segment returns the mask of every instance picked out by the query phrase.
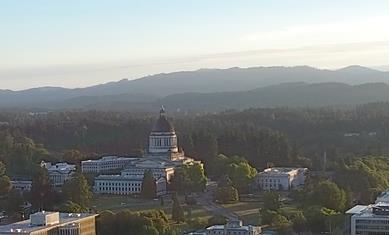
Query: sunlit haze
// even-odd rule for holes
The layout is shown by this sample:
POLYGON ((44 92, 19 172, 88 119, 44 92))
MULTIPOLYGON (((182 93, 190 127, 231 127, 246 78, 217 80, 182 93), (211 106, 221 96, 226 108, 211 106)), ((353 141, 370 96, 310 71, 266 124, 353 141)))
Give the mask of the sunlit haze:
POLYGON ((322 1, 302 0, 247 1, 220 0, 210 1, 204 0, 190 1, 127 1, 123 0, 97 1, 88 0, 58 1, 41 0, 27 1, 3 0, 0 4, 0 88, 18 90, 32 87, 47 86, 82 87, 126 78, 131 79, 156 73, 211 68, 266 66, 279 65, 283 66, 304 65, 332 69, 355 64, 382 69, 387 68, 389 55, 389 1, 337 0, 322 1))

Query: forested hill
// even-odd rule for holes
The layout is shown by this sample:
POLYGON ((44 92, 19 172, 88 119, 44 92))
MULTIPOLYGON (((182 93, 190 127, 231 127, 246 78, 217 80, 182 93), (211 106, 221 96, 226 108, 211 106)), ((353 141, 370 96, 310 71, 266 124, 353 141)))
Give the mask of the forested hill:
POLYGON ((178 108, 183 110, 190 109, 197 110, 218 111, 228 109, 243 109, 253 107, 276 107, 282 106, 305 107, 330 106, 345 106, 369 103, 374 102, 389 101, 389 85, 382 83, 355 85, 353 86, 340 83, 322 83, 318 84, 296 83, 289 83, 255 89, 249 91, 239 92, 201 93, 190 93, 173 95, 163 98, 159 102, 171 108, 178 108))
POLYGON ((284 83, 290 83, 303 82, 312 84, 337 82, 352 85, 356 85, 366 83, 389 83, 389 72, 383 72, 359 66, 351 66, 337 70, 321 70, 306 66, 298 66, 296 67, 266 67, 244 68, 216 69, 203 69, 195 71, 187 71, 153 75, 133 80, 124 79, 117 82, 112 82, 84 88, 73 89, 69 89, 57 87, 44 87, 18 91, 4 90, 0 90, 0 107, 13 107, 17 106, 34 107, 51 107, 70 108, 75 104, 81 107, 85 104, 88 106, 94 101, 96 107, 102 106, 104 102, 106 107, 119 107, 132 108, 128 103, 148 103, 152 100, 156 100, 168 96, 177 94, 188 93, 240 92, 245 91, 272 86, 284 83))
POLYGON ((186 93, 167 96, 163 98, 159 98, 147 96, 138 96, 126 94, 109 96, 83 97, 74 98, 61 102, 57 102, 47 106, 56 109, 82 109, 113 110, 140 111, 153 112, 163 105, 172 110, 180 110, 181 113, 190 112, 216 112, 231 109, 241 110, 246 108, 267 107, 281 107, 285 106, 294 107, 312 107, 335 106, 347 106, 377 102, 389 102, 389 85, 382 83, 376 83, 357 85, 349 85, 341 83, 321 83, 317 84, 299 83, 286 83, 282 84, 259 88, 247 91, 204 93, 186 93))

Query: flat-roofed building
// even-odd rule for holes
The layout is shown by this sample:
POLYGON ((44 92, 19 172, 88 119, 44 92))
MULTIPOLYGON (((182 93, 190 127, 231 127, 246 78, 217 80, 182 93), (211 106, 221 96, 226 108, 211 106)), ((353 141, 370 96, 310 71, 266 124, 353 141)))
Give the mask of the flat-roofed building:
POLYGON ((113 156, 106 156, 99 159, 93 160, 86 160, 81 162, 81 169, 83 173, 105 173, 113 171, 121 170, 123 169, 131 163, 136 160, 138 160, 138 158, 123 157, 113 156))
POLYGON ((346 231, 347 234, 356 235, 367 235, 374 234, 381 235, 389 234, 389 191, 386 191, 377 197, 377 199, 374 204, 366 205, 357 205, 345 212, 349 217, 349 231, 346 231))
POLYGON ((96 235, 95 222, 95 218, 98 214, 78 213, 70 213, 48 212, 43 211, 30 215, 30 219, 7 225, 0 226, 0 235, 69 235, 96 235))
POLYGON ((235 221, 229 221, 227 224, 223 225, 214 225, 207 228, 206 229, 206 235, 260 235, 261 233, 261 227, 249 225, 243 225, 242 221, 238 220, 233 220, 235 221))
POLYGON ((308 169, 306 168, 300 168, 278 167, 274 167, 272 168, 268 168, 261 172, 256 175, 255 183, 258 189, 267 190, 288 190, 302 186, 305 182, 306 176, 308 169))
POLYGON ((12 189, 22 192, 27 192, 31 191, 32 185, 32 180, 20 180, 14 179, 16 180, 11 180, 12 189))
MULTIPOLYGON (((94 192, 100 194, 128 195, 135 194, 140 194, 141 192, 143 179, 143 175, 100 175, 95 177, 94 188, 94 192)), ((163 177, 161 177, 156 180, 156 190, 157 196, 160 196, 166 194, 167 188, 167 180, 163 177)))

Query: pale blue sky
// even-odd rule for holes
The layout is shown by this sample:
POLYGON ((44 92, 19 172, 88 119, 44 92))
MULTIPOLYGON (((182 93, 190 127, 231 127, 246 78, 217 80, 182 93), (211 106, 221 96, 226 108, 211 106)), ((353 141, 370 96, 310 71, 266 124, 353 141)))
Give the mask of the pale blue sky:
POLYGON ((353 64, 377 67, 389 64, 389 1, 359 0, 270 0, 266 1, 254 0, 153 0, 112 0, 108 1, 88 0, 70 0, 66 1, 48 0, 0 0, 0 88, 19 89, 48 85, 53 86, 80 87, 127 78, 131 79, 150 74, 204 68, 216 68, 282 65, 289 66, 305 64, 321 68, 336 68, 353 64))

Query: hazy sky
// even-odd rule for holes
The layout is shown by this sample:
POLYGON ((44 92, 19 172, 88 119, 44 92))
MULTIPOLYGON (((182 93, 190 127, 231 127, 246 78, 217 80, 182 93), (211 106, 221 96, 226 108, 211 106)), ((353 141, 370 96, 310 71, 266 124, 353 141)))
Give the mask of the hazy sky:
POLYGON ((0 89, 19 89, 48 85, 53 86, 80 87, 127 78, 131 79, 155 73, 204 68, 216 68, 285 65, 309 65, 321 68, 336 68, 355 64, 383 68, 389 64, 389 0, 383 0, 262 0, 106 0, 69 0, 65 1, 45 0, 0 0, 0 89))

